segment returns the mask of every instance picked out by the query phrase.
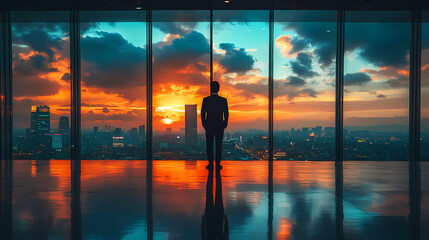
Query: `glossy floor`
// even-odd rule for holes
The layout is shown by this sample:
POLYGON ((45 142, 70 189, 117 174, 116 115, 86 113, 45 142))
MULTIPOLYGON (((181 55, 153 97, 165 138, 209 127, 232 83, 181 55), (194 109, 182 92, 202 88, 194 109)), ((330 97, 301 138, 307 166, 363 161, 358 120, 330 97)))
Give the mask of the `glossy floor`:
MULTIPOLYGON (((273 173, 273 210, 271 216, 268 189, 268 165, 266 161, 225 161, 220 172, 222 187, 222 200, 224 212, 228 219, 230 239, 336 239, 335 167, 333 162, 306 162, 284 161, 274 162, 273 173)), ((81 194, 82 234, 84 239, 147 239, 147 212, 146 161, 83 161, 81 194)), ((408 232, 408 164, 404 162, 344 162, 344 239, 406 239, 408 232)), ((71 228, 70 161, 53 160, 49 161, 14 161, 13 176, 13 239, 70 239, 71 228)), ((205 161, 153 161, 153 239, 201 239, 202 223, 203 215, 207 214, 207 190, 208 172, 205 161)), ((429 188, 429 162, 422 164, 422 225, 429 223, 429 200, 427 196, 429 188)), ((422 240, 429 236, 427 230, 422 226, 422 240)))

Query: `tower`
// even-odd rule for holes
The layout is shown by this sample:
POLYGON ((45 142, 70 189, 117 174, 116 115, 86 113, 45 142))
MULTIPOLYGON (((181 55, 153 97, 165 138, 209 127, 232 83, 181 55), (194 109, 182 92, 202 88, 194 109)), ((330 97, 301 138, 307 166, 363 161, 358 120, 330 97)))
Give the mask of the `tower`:
POLYGON ((191 146, 196 146, 197 140, 197 107, 196 103, 191 105, 185 105, 185 142, 188 147, 191 146))

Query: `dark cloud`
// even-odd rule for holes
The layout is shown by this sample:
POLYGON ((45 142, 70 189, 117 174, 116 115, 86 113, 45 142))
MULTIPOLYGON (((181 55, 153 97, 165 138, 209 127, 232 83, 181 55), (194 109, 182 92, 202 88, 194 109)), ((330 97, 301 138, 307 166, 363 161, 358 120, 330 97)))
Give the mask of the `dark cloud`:
POLYGON ((61 41, 63 41, 62 39, 56 36, 48 34, 49 33, 44 31, 38 30, 33 30, 27 33, 24 33, 20 36, 15 38, 16 42, 13 43, 18 44, 22 44, 27 45, 33 49, 34 50, 40 53, 46 53, 49 57, 50 60, 52 60, 54 56, 55 52, 53 49, 56 49, 61 50, 62 46, 61 41))
MULTIPOLYGON (((336 36, 335 31, 332 30, 336 28, 336 23, 330 22, 322 22, 318 23, 310 22, 291 22, 285 24, 284 30, 291 29, 295 30, 301 39, 305 39, 307 45, 310 44, 316 48, 315 52, 318 57, 320 63, 325 66, 329 65, 335 60, 336 46, 336 36), (331 32, 328 32, 329 29, 331 32)), ((291 41, 293 48, 299 48, 304 43, 291 41), (295 44, 299 46, 295 47, 295 44)))
POLYGON ((317 98, 317 94, 318 94, 315 90, 311 88, 305 87, 305 81, 302 79, 295 77, 289 77, 289 79, 287 80, 275 80, 274 82, 275 96, 276 98, 280 97, 287 96, 287 97, 289 101, 293 101, 295 97, 304 96, 309 96, 315 98, 317 98), (289 82, 294 81, 294 85, 289 82), (294 80, 291 80, 291 78, 294 79, 294 80))
POLYGON ((290 41, 292 45, 293 46, 290 52, 291 54, 297 52, 299 52, 303 50, 307 47, 308 43, 308 41, 304 39, 296 38, 294 38, 290 41))
POLYGON ((154 49, 154 56, 156 65, 164 64, 168 64, 170 68, 173 67, 177 68, 186 66, 192 63, 193 64, 197 65, 200 58, 205 55, 209 55, 210 49, 209 42, 202 33, 196 31, 192 31, 181 38, 177 38, 172 41, 170 45, 156 45, 154 49))
POLYGON ((315 53, 319 58, 319 62, 322 63, 323 66, 328 66, 334 62, 335 60, 335 47, 330 44, 320 44, 320 45, 316 50, 315 48, 315 53))
POLYGON ((166 34, 178 34, 182 36, 185 35, 195 28, 197 24, 197 22, 153 22, 153 27, 158 29, 166 34))
POLYGON ((397 88, 407 86, 407 84, 406 84, 408 80, 406 78, 405 80, 400 78, 393 78, 395 79, 390 79, 385 82, 389 85, 389 86, 393 88, 397 88))
MULTIPOLYGON (((361 49, 359 55, 364 59, 380 67, 388 66, 402 67, 408 65, 407 55, 409 52, 409 46, 410 40, 409 36, 410 28, 409 24, 405 23, 348 23, 346 29, 345 42, 345 51, 351 51, 358 48, 361 49)), ((336 34, 334 30, 336 25, 334 22, 309 23, 295 22, 285 24, 285 29, 294 29, 300 37, 307 40, 316 48, 315 52, 318 57, 320 62, 324 65, 329 65, 335 60, 336 46, 336 34), (331 30, 329 33, 327 30, 331 30)))
POLYGON ((102 112, 105 113, 109 113, 110 111, 108 108, 104 107, 103 106, 102 112))
POLYGON ((14 71, 18 72, 20 74, 29 76, 32 75, 36 77, 37 79, 38 75, 39 75, 43 73, 56 72, 59 70, 56 68, 49 67, 52 63, 52 62, 48 60, 44 55, 38 54, 32 56, 27 59, 19 58, 18 54, 14 54, 13 59, 14 71))
POLYGON ((310 97, 317 98, 317 93, 314 89, 308 88, 305 89, 304 90, 303 88, 302 93, 308 94, 310 97))
POLYGON ((287 82, 284 84, 289 85, 302 86, 306 84, 306 81, 303 79, 295 76, 291 76, 289 77, 288 78, 288 82, 287 82))
POLYGON ((380 94, 376 97, 379 98, 385 98, 387 97, 383 94, 380 94))
POLYGON ((71 75, 69 73, 65 73, 61 78, 61 80, 68 81, 71 79, 71 75))
POLYGON ((372 80, 370 76, 366 73, 360 72, 356 72, 358 73, 353 73, 345 74, 344 78, 344 82, 345 86, 362 86, 366 84, 372 80))
POLYGON ((96 86, 105 89, 116 90, 145 85, 144 77, 145 73, 146 49, 133 45, 117 33, 97 32, 98 37, 93 37, 87 36, 81 39, 81 43, 83 66, 84 71, 82 79, 86 86, 96 86))
POLYGON ((62 86, 56 82, 34 76, 21 75, 18 71, 14 76, 13 87, 13 97, 21 97, 26 96, 30 97, 41 96, 49 96, 58 93, 62 86))
POLYGON ((296 58, 298 62, 299 63, 307 67, 311 67, 312 63, 311 56, 309 54, 305 53, 299 53, 296 58))
POLYGON ((220 49, 225 50, 225 55, 219 60, 219 64, 223 66, 228 73, 238 73, 243 74, 253 69, 254 65, 256 61, 255 58, 247 53, 244 48, 236 49, 234 43, 221 43, 219 45, 220 49))
POLYGON ((312 68, 312 60, 309 54, 305 53, 299 53, 296 58, 296 61, 291 61, 291 63, 292 71, 300 77, 309 78, 313 77, 317 75, 317 73, 311 70, 312 68))
POLYGON ((248 99, 250 99, 258 97, 267 97, 267 93, 268 86, 266 82, 267 81, 261 81, 257 83, 241 83, 235 84, 233 85, 234 89, 241 90, 240 96, 244 96, 248 99))

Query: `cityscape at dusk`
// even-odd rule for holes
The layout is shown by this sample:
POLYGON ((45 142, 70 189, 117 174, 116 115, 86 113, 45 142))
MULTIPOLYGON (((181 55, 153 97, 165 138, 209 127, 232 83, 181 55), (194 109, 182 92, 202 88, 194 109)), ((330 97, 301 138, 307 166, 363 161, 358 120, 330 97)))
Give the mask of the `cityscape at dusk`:
MULTIPOLYGON (((59 239, 236 240, 367 239, 418 240, 429 237, 429 171, 429 13, 419 10, 424 20, 418 23, 412 11, 362 11, 305 9, 301 10, 227 10, 210 6, 204 10, 161 10, 146 10, 141 1, 129 11, 114 1, 103 11, 77 8, 69 11, 3 11, 0 29, 0 55, 10 55, 10 64, 1 57, 1 118, 0 207, 0 239, 59 239)), ((236 7, 243 3, 221 2, 236 7)))

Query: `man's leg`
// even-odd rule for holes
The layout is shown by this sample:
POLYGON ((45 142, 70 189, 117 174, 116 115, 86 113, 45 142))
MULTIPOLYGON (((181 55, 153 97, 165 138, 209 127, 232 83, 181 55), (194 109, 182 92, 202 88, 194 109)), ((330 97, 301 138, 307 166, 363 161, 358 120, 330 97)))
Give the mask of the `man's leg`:
POLYGON ((215 133, 216 151, 216 163, 219 164, 220 164, 222 157, 222 144, 223 136, 224 132, 222 128, 221 130, 216 130, 215 133))
POLYGON ((208 130, 210 129, 206 130, 206 148, 207 156, 209 163, 209 164, 213 164, 213 149, 214 139, 215 135, 213 130, 208 130))

